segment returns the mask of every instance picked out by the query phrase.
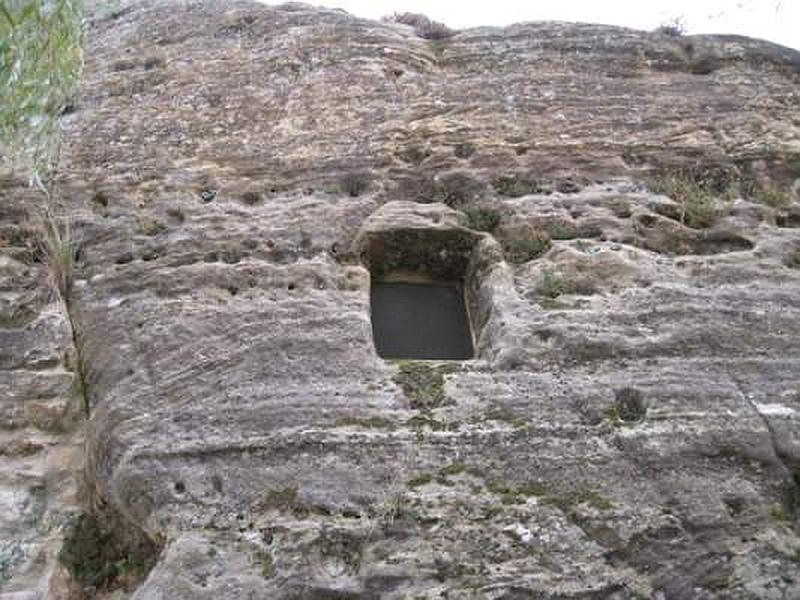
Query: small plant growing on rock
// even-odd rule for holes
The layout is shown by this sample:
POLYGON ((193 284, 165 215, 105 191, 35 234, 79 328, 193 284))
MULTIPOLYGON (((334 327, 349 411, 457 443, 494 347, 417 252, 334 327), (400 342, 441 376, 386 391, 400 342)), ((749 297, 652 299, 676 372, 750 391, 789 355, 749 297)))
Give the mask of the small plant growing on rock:
POLYGON ((511 262, 517 264, 521 264, 539 257, 546 253, 551 248, 551 241, 549 236, 543 232, 539 232, 529 236, 518 236, 507 238, 503 244, 503 249, 507 259, 511 262))
POLYGON ((532 194, 549 193, 549 189, 545 187, 538 181, 518 175, 509 175, 496 178, 491 184, 500 195, 512 198, 516 198, 532 194))
POLYGON ((571 224, 558 221, 547 222, 546 229, 549 235, 552 240, 570 240, 576 238, 578 234, 578 232, 575 226, 571 224))
POLYGON ((434 478, 433 474, 427 473, 423 473, 408 480, 407 484, 409 488, 415 488, 423 486, 433 482, 434 478))
POLYGON ((457 145, 454 149, 454 154, 457 158, 464 159, 468 159, 475 153, 476 149, 475 145, 469 142, 465 142, 457 145))
POLYGON ((437 181, 439 201, 456 208, 467 205, 481 198, 485 188, 485 184, 464 172, 458 171, 442 175, 437 181))
POLYGON ((791 198, 789 193, 770 183, 762 186, 760 192, 756 193, 760 202, 776 209, 785 209, 789 207, 791 203, 791 198))
POLYGON ((686 25, 684 19, 681 17, 675 17, 658 26, 655 31, 660 34, 672 37, 679 37, 685 34, 686 30, 686 25))
POLYGON ((423 174, 401 180, 398 185, 400 193, 416 202, 429 203, 440 202, 454 208, 459 208, 471 205, 479 200, 482 196, 485 188, 485 184, 464 172, 457 171, 441 175, 423 174))
POLYGON ((609 413, 615 419, 627 423, 642 421, 646 417, 647 406, 641 391, 632 387, 627 387, 615 390, 615 401, 613 406, 609 413))
POLYGON ((63 545, 58 555, 58 559, 67 569, 76 581, 88 590, 107 589, 117 587, 126 587, 130 584, 141 580, 155 562, 158 550, 146 540, 139 540, 137 544, 127 547, 111 529, 105 527, 94 515, 82 514, 71 521, 66 528, 63 545))
POLYGON ((547 298, 555 299, 564 294, 570 293, 574 286, 569 281, 559 274, 549 270, 545 270, 536 288, 538 294, 547 298))
POLYGON ((718 201, 710 189, 710 184, 701 179, 696 178, 684 173, 668 173, 652 181, 650 187, 653 192, 663 194, 678 202, 680 206, 680 213, 679 220, 683 224, 696 229, 710 227, 715 220, 719 210, 718 201))
POLYGON ((155 236, 166 231, 167 227, 164 223, 152 217, 145 215, 138 215, 136 219, 139 231, 144 235, 149 236, 155 236))
POLYGON ((769 512, 770 516, 775 522, 782 523, 790 523, 792 520, 791 514, 786 509, 783 505, 779 503, 775 503, 770 506, 769 512))
POLYGON ((270 551, 266 549, 259 549, 253 556, 255 563, 264 579, 268 580, 275 576, 276 570, 273 557, 270 551))
POLYGON ((298 511, 303 508, 299 500, 298 488, 295 486, 288 486, 284 488, 266 490, 256 505, 258 510, 275 510, 298 511))
POLYGON ((47 267, 49 282, 53 290, 65 304, 69 305, 74 279, 74 273, 78 244, 73 234, 70 221, 65 219, 58 219, 48 210, 38 224, 38 235, 40 252, 47 267))
POLYGON ((464 212, 467 218, 467 227, 476 231, 491 232, 498 226, 501 220, 501 215, 497 210, 489 207, 469 207, 464 212))
POLYGON ((444 57, 444 53, 446 49, 446 41, 442 39, 433 39, 429 41, 429 47, 436 59, 437 63, 444 57))
POLYGON ((365 173, 349 173, 342 176, 339 180, 339 184, 341 191, 352 197, 357 197, 366 192, 369 187, 370 180, 368 175, 365 173))
POLYGON ((429 365, 422 362, 408 361, 401 361, 399 365, 399 370, 394 379, 409 400, 412 409, 430 409, 441 405, 445 401, 444 384, 444 378, 441 372, 429 365))

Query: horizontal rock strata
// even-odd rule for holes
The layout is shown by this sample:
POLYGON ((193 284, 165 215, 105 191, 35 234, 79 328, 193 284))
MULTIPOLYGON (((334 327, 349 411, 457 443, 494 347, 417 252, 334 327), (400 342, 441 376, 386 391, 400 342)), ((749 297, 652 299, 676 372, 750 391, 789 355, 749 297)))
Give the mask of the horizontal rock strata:
MULTIPOLYGON (((242 2, 144 2, 93 15, 83 84, 66 123, 57 197, 81 239, 72 315, 82 338, 91 417, 87 424, 88 474, 108 509, 164 549, 134 598, 790 598, 799 595, 797 517, 800 469, 800 56, 770 43, 725 36, 673 37, 604 26, 538 23, 461 31, 444 40, 426 40, 404 25, 361 20, 339 11, 294 4, 272 7, 242 2), (464 279, 477 353, 471 361, 384 362, 374 351, 369 312, 370 279, 408 270, 464 279)), ((2 348, 0 368, 13 369, 24 352, 2 348)), ((38 335, 34 319, 15 334, 19 344, 38 335)))

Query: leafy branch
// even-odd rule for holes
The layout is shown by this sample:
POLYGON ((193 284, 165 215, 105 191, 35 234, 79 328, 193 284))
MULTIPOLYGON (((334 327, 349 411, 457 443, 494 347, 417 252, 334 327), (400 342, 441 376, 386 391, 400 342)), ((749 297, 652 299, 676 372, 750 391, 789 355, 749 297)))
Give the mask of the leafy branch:
POLYGON ((81 0, 0 0, 0 158, 27 171, 33 184, 45 191, 45 180, 57 161, 61 118, 72 97, 78 81, 82 65, 83 20, 81 0))

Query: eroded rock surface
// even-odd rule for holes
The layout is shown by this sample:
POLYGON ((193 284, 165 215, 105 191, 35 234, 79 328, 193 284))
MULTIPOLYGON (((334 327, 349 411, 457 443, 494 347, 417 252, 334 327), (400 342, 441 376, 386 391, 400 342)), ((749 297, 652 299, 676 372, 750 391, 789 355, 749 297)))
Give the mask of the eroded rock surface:
POLYGON ((5 171, 0 176, 0 598, 11 600, 39 598, 67 599, 71 589, 66 572, 56 559, 63 529, 78 510, 78 474, 84 455, 79 413, 80 405, 75 393, 73 359, 68 326, 56 296, 48 284, 46 270, 41 261, 34 223, 27 208, 41 199, 5 171))
POLYGON ((241 2, 136 2, 93 18, 84 82, 67 125, 58 193, 83 239, 74 304, 89 372, 88 471, 107 506, 165 548, 135 598, 790 598, 799 596, 797 521, 800 468, 800 206, 800 59, 795 51, 734 37, 672 37, 608 27, 552 23, 466 30, 442 42, 421 39, 409 28, 296 4, 276 8, 241 2), (409 268, 466 278, 478 358, 466 362, 397 364, 379 359, 372 344, 369 309, 369 277, 409 268), (690 180, 697 194, 676 198, 650 191, 672 174, 690 180))

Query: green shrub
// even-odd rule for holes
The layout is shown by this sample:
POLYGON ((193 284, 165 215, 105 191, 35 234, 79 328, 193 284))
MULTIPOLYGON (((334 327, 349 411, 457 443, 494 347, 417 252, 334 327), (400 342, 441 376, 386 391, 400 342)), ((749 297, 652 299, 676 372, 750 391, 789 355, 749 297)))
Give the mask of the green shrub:
POLYGON ((650 186, 651 191, 668 196, 680 204, 680 214, 679 219, 681 223, 693 228, 706 228, 711 226, 715 220, 719 210, 718 201, 711 189, 713 183, 686 173, 677 172, 665 174, 651 181, 650 186))
POLYGON ((476 231, 491 232, 498 226, 501 220, 501 214, 495 209, 487 207, 470 207, 464 211, 467 217, 467 227, 476 231))
POLYGON ((512 237, 504 241, 503 247, 506 257, 511 262, 517 264, 521 264, 539 257, 546 253, 551 246, 551 241, 548 235, 544 233, 539 233, 529 236, 512 237))
POLYGON ((786 209, 791 203, 791 198, 789 193, 772 184, 769 184, 762 186, 760 192, 756 193, 760 202, 776 209, 786 209))
POLYGON ((569 223, 565 223, 557 221, 552 221, 546 224, 546 229, 549 235, 552 240, 567 240, 576 239, 578 232, 575 226, 569 223))

